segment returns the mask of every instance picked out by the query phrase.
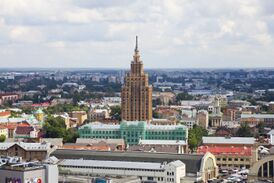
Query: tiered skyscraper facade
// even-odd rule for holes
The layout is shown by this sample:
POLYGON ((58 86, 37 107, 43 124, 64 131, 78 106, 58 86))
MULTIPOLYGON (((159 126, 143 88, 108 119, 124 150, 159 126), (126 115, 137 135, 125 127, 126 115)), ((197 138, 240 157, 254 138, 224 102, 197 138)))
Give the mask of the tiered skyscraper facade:
POLYGON ((133 60, 131 63, 131 67, 130 72, 126 75, 124 84, 122 88, 122 94, 121 92, 122 101, 121 105, 122 109, 121 113, 122 117, 122 120, 129 121, 148 121, 152 120, 152 87, 148 81, 148 74, 145 73, 143 67, 143 63, 140 59, 140 56, 138 48, 138 38, 136 35, 136 43, 135 52, 133 56, 133 60))

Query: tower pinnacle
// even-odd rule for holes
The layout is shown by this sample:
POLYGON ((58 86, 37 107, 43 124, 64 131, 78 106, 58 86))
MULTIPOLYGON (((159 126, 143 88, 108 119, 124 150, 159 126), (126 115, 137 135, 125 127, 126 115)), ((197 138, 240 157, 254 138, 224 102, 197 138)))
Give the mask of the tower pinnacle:
POLYGON ((138 47, 138 36, 136 36, 136 42, 135 49, 135 53, 139 52, 138 47))

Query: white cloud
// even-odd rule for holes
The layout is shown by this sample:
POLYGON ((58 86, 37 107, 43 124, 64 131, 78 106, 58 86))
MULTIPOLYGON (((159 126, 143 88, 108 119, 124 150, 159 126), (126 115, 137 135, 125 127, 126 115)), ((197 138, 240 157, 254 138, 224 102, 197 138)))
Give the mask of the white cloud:
POLYGON ((214 0, 210 1, 206 0, 157 0, 147 1, 137 0, 133 1, 117 0, 106 3, 102 1, 68 0, 0 0, 0 50, 6 50, 0 52, 0 59, 9 62, 0 62, 0 66, 35 66, 52 67, 56 66, 101 67, 128 67, 134 45, 134 36, 139 34, 141 54, 146 67, 225 67, 238 65, 244 67, 250 66, 250 61, 254 62, 251 66, 256 66, 256 60, 260 60, 257 65, 274 66, 273 53, 274 45, 273 41, 274 31, 273 19, 274 15, 274 2, 270 0, 221 0, 214 0), (23 59, 25 64, 21 64, 23 59), (37 62, 38 58, 42 62, 37 62))
POLYGON ((38 43, 44 41, 45 39, 42 32, 39 31, 34 28, 19 26, 17 26, 13 28, 12 27, 9 33, 9 35, 12 41, 16 42, 33 43, 38 43))

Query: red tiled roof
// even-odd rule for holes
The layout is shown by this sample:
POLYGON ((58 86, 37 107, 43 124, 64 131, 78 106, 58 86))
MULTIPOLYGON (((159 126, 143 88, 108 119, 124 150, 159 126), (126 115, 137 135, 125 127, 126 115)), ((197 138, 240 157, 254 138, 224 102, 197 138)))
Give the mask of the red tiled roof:
POLYGON ((43 102, 45 103, 40 103, 32 104, 32 107, 47 107, 51 104, 48 102, 43 102))
POLYGON ((245 156, 251 156, 252 152, 250 147, 232 147, 234 146, 229 147, 225 147, 217 146, 213 147, 205 146, 200 146, 197 151, 197 153, 203 154, 207 152, 209 152, 215 155, 222 154, 232 155, 245 156))
POLYGON ((19 126, 23 126, 27 127, 31 125, 27 122, 25 121, 24 121, 19 124, 17 125, 19 126))
POLYGON ((5 125, 0 125, 0 129, 6 129, 8 127, 5 125))
POLYGON ((9 130, 14 130, 16 128, 17 124, 13 123, 6 125, 9 130))
POLYGON ((9 111, 2 111, 4 112, 0 112, 0 116, 7 116, 11 115, 11 112, 9 111))

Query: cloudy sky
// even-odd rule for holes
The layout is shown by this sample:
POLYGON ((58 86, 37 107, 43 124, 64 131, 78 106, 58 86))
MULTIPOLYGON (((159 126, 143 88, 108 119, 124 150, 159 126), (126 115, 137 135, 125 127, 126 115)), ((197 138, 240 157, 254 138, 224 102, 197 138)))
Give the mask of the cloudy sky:
POLYGON ((274 67, 274 0, 268 0, 139 0, 53 0, 0 0, 0 67, 73 67, 96 68, 128 68, 133 55, 135 35, 139 35, 139 45, 141 56, 146 68, 206 68, 261 67, 274 67))

